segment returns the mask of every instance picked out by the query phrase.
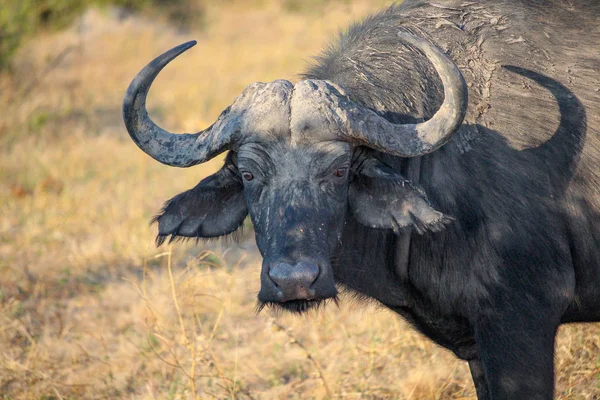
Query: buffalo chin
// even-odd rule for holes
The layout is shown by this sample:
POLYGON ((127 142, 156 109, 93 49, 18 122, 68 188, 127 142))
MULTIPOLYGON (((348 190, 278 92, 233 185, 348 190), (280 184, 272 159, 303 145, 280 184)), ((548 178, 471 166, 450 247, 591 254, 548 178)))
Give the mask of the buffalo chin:
POLYGON ((281 310, 297 314, 302 314, 312 309, 316 310, 327 304, 329 301, 333 301, 337 305, 338 303, 337 296, 329 298, 322 298, 309 300, 303 299, 299 299, 282 302, 259 302, 257 306, 257 312, 259 313, 266 307, 276 310, 281 310))

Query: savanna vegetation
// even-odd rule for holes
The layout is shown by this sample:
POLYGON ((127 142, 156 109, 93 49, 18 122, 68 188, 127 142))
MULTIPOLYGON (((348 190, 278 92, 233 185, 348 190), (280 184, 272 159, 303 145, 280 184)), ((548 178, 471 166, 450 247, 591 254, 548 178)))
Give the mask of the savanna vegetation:
MULTIPOLYGON (((220 159, 189 169, 168 168, 151 160, 131 142, 121 123, 120 106, 124 92, 135 73, 157 54, 187 40, 197 39, 199 44, 167 68, 154 85, 148 102, 153 118, 173 131, 197 131, 211 122, 248 83, 283 78, 294 80, 309 60, 339 30, 354 20, 390 3, 383 0, 250 0, 162 2, 154 0, 7 1, 0 6, 0 181, 0 395, 2 399, 324 399, 476 399, 467 365, 427 340, 386 309, 342 296, 339 303, 303 317, 275 314, 267 309, 256 315, 255 297, 259 287, 260 260, 249 228, 237 244, 230 241, 175 244, 154 248, 155 228, 147 223, 165 200, 191 187, 218 167, 220 159)), ((600 325, 581 325, 561 327, 557 348, 557 396, 561 399, 600 399, 600 325)))

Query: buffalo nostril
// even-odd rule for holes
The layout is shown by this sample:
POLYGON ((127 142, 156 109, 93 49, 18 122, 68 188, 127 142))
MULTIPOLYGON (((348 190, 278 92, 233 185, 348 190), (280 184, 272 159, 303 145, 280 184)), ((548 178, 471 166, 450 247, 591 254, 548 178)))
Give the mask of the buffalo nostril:
POLYGON ((269 275, 272 280, 280 286, 285 286, 288 282, 302 284, 309 286, 315 281, 319 274, 319 268, 316 264, 302 262, 295 265, 291 265, 286 263, 281 263, 276 265, 269 270, 269 275))
POLYGON ((279 288, 282 292, 283 296, 288 300, 297 299, 307 299, 314 298, 314 290, 310 288, 319 275, 320 270, 317 264, 305 262, 301 262, 294 265, 284 263, 280 263, 275 265, 270 269, 268 274, 271 279, 279 288))

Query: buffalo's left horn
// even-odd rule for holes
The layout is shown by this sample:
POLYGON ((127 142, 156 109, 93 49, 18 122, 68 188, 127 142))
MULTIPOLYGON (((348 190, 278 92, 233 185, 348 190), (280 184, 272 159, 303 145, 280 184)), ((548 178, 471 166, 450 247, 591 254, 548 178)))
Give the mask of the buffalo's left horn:
POLYGON ((139 72, 128 87, 123 103, 123 117, 128 133, 136 144, 146 153, 158 161, 169 166, 182 167, 189 167, 206 161, 227 149, 235 134, 240 132, 236 119, 228 120, 227 111, 223 112, 217 121, 210 127, 203 131, 193 134, 173 134, 162 129, 153 122, 148 115, 145 104, 147 95, 152 83, 161 70, 171 61, 182 53, 195 45, 197 41, 190 41, 174 48, 157 57, 139 72))
POLYGON ((346 134, 359 143, 393 155, 405 157, 412 157, 430 153, 445 144, 461 125, 466 114, 468 102, 468 93, 465 81, 458 67, 438 48, 425 40, 400 31, 397 36, 403 41, 421 50, 434 66, 443 84, 445 98, 440 108, 431 119, 421 123, 413 124, 394 124, 370 110, 353 102, 351 106, 345 110, 347 129, 346 134))

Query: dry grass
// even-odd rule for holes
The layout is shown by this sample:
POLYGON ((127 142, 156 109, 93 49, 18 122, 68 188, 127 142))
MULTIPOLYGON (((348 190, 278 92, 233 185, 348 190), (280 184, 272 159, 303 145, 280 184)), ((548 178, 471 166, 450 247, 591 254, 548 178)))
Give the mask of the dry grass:
MULTIPOLYGON (((39 38, 23 49, 17 60, 17 76, 0 76, 0 277, 0 393, 7 399, 89 399, 292 398, 441 399, 476 398, 466 365, 422 337, 388 311, 343 298, 339 309, 334 306, 302 318, 254 312, 260 262, 250 238, 244 237, 241 244, 182 244, 156 249, 153 245, 154 228, 148 228, 148 221, 164 200, 190 187, 217 167, 219 160, 188 170, 171 169, 153 162, 132 144, 121 126, 120 103, 128 82, 143 64, 169 47, 195 37, 200 44, 164 71, 154 87, 149 103, 154 117, 174 131, 195 131, 209 123, 249 82, 293 77, 331 36, 350 21, 384 5, 387 1, 334 2, 324 7, 320 2, 272 1, 237 1, 207 5, 207 25, 197 32, 181 33, 160 23, 134 18, 121 21, 109 13, 89 12, 77 26, 58 34, 39 38)), ((561 330, 557 350, 558 394, 561 399, 598 399, 600 391, 600 326, 568 326, 561 330)))

